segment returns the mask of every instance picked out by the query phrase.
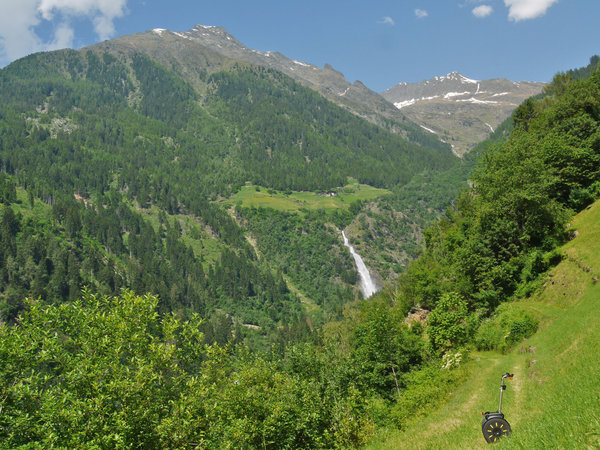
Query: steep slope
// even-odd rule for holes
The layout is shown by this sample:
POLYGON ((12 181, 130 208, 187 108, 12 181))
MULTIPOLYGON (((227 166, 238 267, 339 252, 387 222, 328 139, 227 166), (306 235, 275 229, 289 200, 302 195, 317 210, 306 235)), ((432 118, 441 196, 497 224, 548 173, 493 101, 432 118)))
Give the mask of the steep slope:
POLYGON ((401 83, 385 91, 381 95, 426 130, 438 136, 443 140, 451 144, 456 154, 463 155, 492 133, 523 100, 541 92, 545 84, 534 82, 515 82, 504 79, 474 80, 455 72, 418 83, 401 83))
POLYGON ((443 147, 438 138, 425 132, 378 94, 368 88, 359 81, 352 83, 348 82, 343 75, 328 64, 322 69, 309 63, 293 60, 278 52, 265 52, 248 48, 223 28, 215 26, 196 25, 191 31, 172 31, 164 29, 156 29, 141 33, 121 37, 95 45, 102 50, 118 49, 122 51, 134 51, 148 54, 155 60, 179 73, 196 87, 201 71, 212 71, 229 67, 235 62, 243 62, 276 70, 286 74, 298 82, 317 91, 331 101, 359 116, 399 134, 412 141, 432 147, 443 147))
POLYGON ((490 146, 483 158, 486 164, 473 174, 471 191, 461 196, 447 216, 428 231, 423 256, 413 263, 397 285, 396 303, 431 310, 424 325, 428 342, 442 359, 434 362, 434 368, 407 376, 409 386, 392 411, 406 432, 387 442, 384 448, 474 448, 486 446, 481 433, 479 411, 493 409, 497 403, 497 384, 501 374, 510 371, 517 375, 503 409, 513 426, 514 435, 504 445, 520 448, 584 448, 597 446, 598 421, 597 383, 588 381, 599 371, 595 348, 599 343, 597 301, 599 272, 598 241, 600 217, 598 160, 600 76, 597 65, 577 80, 558 73, 545 96, 525 101, 514 113, 514 128, 503 144, 490 146), (416 414, 426 416, 424 420, 410 418, 416 414), (467 353, 471 362, 461 363, 467 353), (582 213, 573 219, 573 211, 582 213))
POLYGON ((578 215, 572 222, 571 228, 578 236, 563 247, 564 261, 548 273, 541 287, 531 298, 509 305, 529 312, 541 318, 540 331, 506 355, 493 352, 480 352, 472 354, 468 366, 469 375, 455 387, 444 405, 421 419, 413 421, 400 435, 371 447, 375 448, 487 448, 481 432, 481 411, 495 409, 498 401, 497 386, 501 375, 507 371, 514 372, 515 376, 505 392, 503 410, 513 429, 513 435, 500 444, 500 448, 596 448, 600 443, 600 406, 597 376, 600 371, 600 360, 597 355, 597 348, 600 343, 600 309, 597 302, 600 297, 600 202, 596 202, 592 207, 578 215))

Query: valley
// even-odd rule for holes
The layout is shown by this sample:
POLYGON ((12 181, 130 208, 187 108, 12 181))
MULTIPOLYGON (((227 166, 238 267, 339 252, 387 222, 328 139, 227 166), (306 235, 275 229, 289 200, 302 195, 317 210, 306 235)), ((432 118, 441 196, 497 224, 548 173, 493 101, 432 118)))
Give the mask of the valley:
MULTIPOLYGON (((75 52, 69 50, 32 56, 5 68, 2 77, 5 110, 6 129, 19 130, 14 142, 6 140, 2 162, 34 204, 37 198, 46 203, 59 233, 66 232, 67 251, 73 254, 73 271, 90 260, 91 252, 111 276, 97 277, 102 266, 81 274, 71 288, 72 294, 85 285, 117 293, 124 284, 160 294, 166 310, 174 308, 182 314, 231 315, 230 332, 237 325, 255 325, 264 338, 274 332, 284 315, 264 315, 272 301, 295 310, 285 319, 292 323, 305 320, 295 293, 322 307, 310 320, 318 324, 338 314, 343 305, 359 295, 352 260, 341 238, 341 230, 348 228, 349 239, 361 243, 361 251, 379 281, 398 274, 417 248, 413 236, 401 234, 407 226, 417 231, 440 212, 452 194, 435 205, 426 204, 400 213, 386 198, 399 196, 393 190, 412 182, 415 174, 435 175, 461 164, 452 154, 449 147, 411 124, 411 132, 396 134, 368 122, 329 102, 326 98, 263 63, 266 56, 249 50, 221 29, 197 28, 187 37, 164 30, 124 37, 75 52), (397 242, 383 258, 359 234, 371 220, 385 220, 386 210, 402 219, 403 228, 389 228, 378 237, 397 242), (170 247, 178 247, 203 267, 199 274, 160 280, 159 274, 180 264, 170 247), (255 281, 244 277, 251 273, 270 274, 284 284, 283 274, 292 284, 268 300, 254 288, 255 281), (172 259, 168 263, 154 251, 156 263, 165 267, 140 278, 143 251, 132 249, 144 240, 172 259), (93 228, 80 218, 95 216, 111 222, 112 232, 99 240, 93 228), (288 242, 274 254, 268 228, 275 221, 282 223, 280 242, 288 242), (240 284, 240 289, 217 289, 207 280, 219 278, 218 284, 240 284), (259 298, 243 306, 238 301, 250 293, 259 298), (244 265, 243 276, 223 266, 244 265), (320 270, 321 260, 336 262, 324 272, 320 270), (239 55, 260 55, 259 60, 246 60, 239 55), (255 259, 257 254, 270 254, 270 261, 255 259), (127 225, 131 213, 141 225, 127 225), (319 244, 315 248, 315 238, 309 230, 319 231, 319 244), (10 150, 16 145, 23 149, 16 154, 10 150), (142 238, 143 228, 154 235, 142 238), (165 53, 165 44, 177 46, 165 53), (382 200, 390 204, 382 209, 378 205, 382 200), (238 300, 231 302, 232 291, 238 300)), ((21 296, 30 292, 32 273, 13 279, 21 296)), ((22 307, 16 298, 3 318, 14 319, 22 307)), ((447 180, 448 186, 461 184, 459 177, 447 180)), ((48 270, 43 277, 63 276, 48 270)), ((53 290, 56 300, 65 295, 53 290)))
POLYGON ((480 446, 478 409, 494 402, 496 371, 517 373, 505 400, 514 433, 501 447, 595 446, 598 434, 593 377, 598 365, 594 355, 598 266, 596 245, 600 208, 600 75, 597 56, 585 67, 557 73, 551 83, 470 79, 456 72, 414 84, 401 83, 379 95, 358 81, 351 83, 328 63, 323 68, 276 53, 249 49, 223 28, 197 25, 189 31, 152 30, 123 36, 77 50, 65 49, 31 54, 0 69, 0 447, 289 448, 435 448, 480 446), (564 418, 552 420, 553 434, 544 433, 542 417, 548 408, 565 410, 564 418), (580 387, 568 401, 557 393, 570 384, 560 376, 562 368, 580 387))

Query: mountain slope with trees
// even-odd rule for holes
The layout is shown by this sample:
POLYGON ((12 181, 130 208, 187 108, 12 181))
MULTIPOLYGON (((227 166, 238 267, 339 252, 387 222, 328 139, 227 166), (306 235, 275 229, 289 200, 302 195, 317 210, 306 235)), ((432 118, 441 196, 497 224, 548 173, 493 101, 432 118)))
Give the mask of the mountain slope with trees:
POLYGON ((193 29, 186 31, 171 31, 163 28, 121 37, 92 46, 103 51, 126 53, 144 53, 165 67, 172 69, 201 91, 203 86, 202 73, 226 70, 233 64, 240 62, 277 71, 285 74, 304 86, 311 88, 327 99, 356 115, 404 137, 409 140, 427 147, 438 147, 441 143, 437 138, 418 126, 376 92, 372 91, 359 81, 352 83, 348 82, 343 75, 328 64, 321 68, 311 64, 291 59, 278 52, 264 52, 246 47, 223 28, 215 26, 196 25, 193 29))
POLYGON ((305 296, 319 307, 318 321, 339 313, 343 305, 357 296, 356 273, 338 233, 355 215, 302 214, 284 218, 283 239, 304 240, 302 253, 280 246, 287 260, 302 254, 301 272, 285 278, 280 268, 259 257, 270 250, 251 246, 258 227, 247 226, 250 215, 221 204, 248 182, 268 189, 322 192, 342 187, 351 178, 383 189, 408 183, 416 172, 448 170, 458 162, 447 146, 423 147, 358 118, 275 70, 235 62, 225 70, 199 72, 195 86, 142 53, 89 49, 78 51, 67 50, 33 55, 13 63, 0 72, 0 165, 7 194, 1 212, 4 218, 0 312, 4 321, 12 322, 25 307, 24 297, 39 296, 52 304, 74 299, 84 285, 101 294, 118 294, 122 286, 159 295, 162 312, 173 311, 185 318, 195 312, 215 318, 207 335, 221 335, 219 343, 257 331, 264 343, 290 326, 306 329, 306 313, 300 300, 305 296), (328 246, 314 253, 315 235, 328 246), (320 271, 324 261, 334 262, 331 271, 320 271))

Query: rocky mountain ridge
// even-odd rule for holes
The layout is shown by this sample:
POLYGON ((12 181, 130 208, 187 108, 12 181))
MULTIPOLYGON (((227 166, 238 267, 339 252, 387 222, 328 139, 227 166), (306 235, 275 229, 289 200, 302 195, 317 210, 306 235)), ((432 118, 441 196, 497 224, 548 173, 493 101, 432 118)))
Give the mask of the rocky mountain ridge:
POLYGON ((141 33, 119 37, 93 46, 102 50, 113 50, 141 52, 181 74, 197 88, 201 88, 203 74, 225 69, 235 64, 244 63, 274 69, 315 90, 329 100, 357 115, 419 144, 437 148, 450 145, 456 155, 462 156, 487 137, 525 99, 542 91, 544 83, 510 81, 505 79, 475 80, 454 72, 417 83, 401 83, 379 94, 371 90, 359 81, 349 82, 342 73, 327 64, 322 68, 307 62, 292 59, 279 52, 261 51, 247 47, 222 27, 202 25, 197 25, 189 31, 174 31, 158 28, 141 33))
POLYGON ((165 65, 183 73, 192 85, 204 70, 213 71, 228 67, 236 62, 242 62, 270 68, 280 71, 304 85, 317 91, 331 101, 361 117, 417 142, 424 141, 429 145, 440 145, 437 136, 434 140, 407 118, 404 113, 359 81, 351 83, 338 71, 328 64, 321 68, 309 63, 291 59, 278 52, 262 51, 248 48, 223 28, 216 26, 196 25, 193 29, 186 31, 174 31, 158 28, 145 32, 120 37, 93 46, 105 50, 115 47, 143 52, 165 65))
POLYGON ((451 144, 455 153, 461 155, 467 152, 475 145, 487 137, 525 99, 541 92, 546 83, 534 82, 517 82, 504 79, 477 80, 469 78, 457 72, 452 72, 444 76, 439 76, 417 83, 401 83, 381 93, 382 96, 424 129, 439 136, 443 140, 451 144))

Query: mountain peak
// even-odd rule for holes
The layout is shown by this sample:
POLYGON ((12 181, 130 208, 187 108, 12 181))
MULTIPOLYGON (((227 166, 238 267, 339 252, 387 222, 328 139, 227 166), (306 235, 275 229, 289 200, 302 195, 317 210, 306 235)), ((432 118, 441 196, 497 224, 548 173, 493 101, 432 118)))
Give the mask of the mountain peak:
POLYGON ((212 33, 212 34, 224 37, 229 37, 234 38, 225 28, 217 26, 212 26, 196 24, 192 29, 186 33, 212 33))
POLYGON ((245 47, 235 39, 225 28, 216 26, 210 26, 197 24, 190 31, 174 31, 162 28, 156 28, 151 31, 159 36, 163 37, 167 34, 202 43, 219 46, 225 44, 231 45, 232 44, 236 47, 245 47))
POLYGON ((439 81, 449 80, 454 81, 458 81, 462 83, 469 83, 474 84, 479 82, 479 80, 476 80, 468 78, 456 71, 453 71, 444 76, 438 77, 434 77, 434 80, 439 81))
POLYGON ((185 73, 196 82, 203 82, 196 75, 200 69, 219 70, 228 65, 227 61, 240 61, 280 71, 304 85, 314 89, 330 100, 335 102, 359 116, 379 125, 391 119, 399 128, 393 129, 410 129, 422 133, 420 128, 406 121, 404 114, 378 94, 359 82, 352 84, 346 79, 343 73, 333 68, 331 64, 325 64, 323 68, 318 67, 313 64, 290 58, 276 51, 264 51, 248 48, 222 27, 197 24, 189 31, 173 31, 163 28, 156 28, 143 33, 120 37, 100 45, 103 49, 113 45, 121 46, 136 51, 144 51, 165 65, 190 68, 185 73))
POLYGON ((207 30, 219 28, 224 29, 221 27, 206 25, 196 24, 193 29, 196 30, 207 30))

